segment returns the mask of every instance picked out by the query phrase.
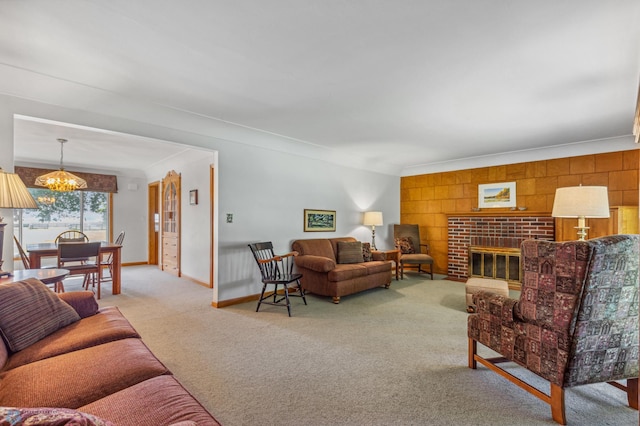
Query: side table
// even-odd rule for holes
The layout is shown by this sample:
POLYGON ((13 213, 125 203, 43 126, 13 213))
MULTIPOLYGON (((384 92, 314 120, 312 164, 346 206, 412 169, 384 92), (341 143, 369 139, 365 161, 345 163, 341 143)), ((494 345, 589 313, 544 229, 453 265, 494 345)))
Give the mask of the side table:
POLYGON ((1 278, 0 283, 7 283, 24 280, 30 278, 35 278, 46 284, 54 284, 54 291, 58 292, 63 291, 63 287, 60 287, 62 280, 71 272, 66 269, 40 268, 42 269, 35 269, 17 270, 13 272, 12 276, 1 278))
POLYGON ((371 252, 381 253, 385 255, 385 260, 390 260, 395 262, 395 276, 396 280, 399 280, 400 260, 400 250, 398 249, 392 249, 388 250, 376 250, 371 252))

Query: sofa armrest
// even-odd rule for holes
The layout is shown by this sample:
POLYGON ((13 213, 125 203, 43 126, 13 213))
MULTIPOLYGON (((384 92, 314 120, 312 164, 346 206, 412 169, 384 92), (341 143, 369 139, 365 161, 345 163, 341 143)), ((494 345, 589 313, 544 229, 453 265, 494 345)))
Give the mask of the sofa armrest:
POLYGON ((514 319, 518 319, 514 314, 514 308, 517 304, 519 300, 510 298, 487 291, 480 291, 472 296, 474 303, 476 306, 476 313, 481 316, 491 316, 496 317, 496 320, 503 325, 510 326, 514 323, 514 319))
POLYGON ((336 263, 330 258, 312 255, 305 255, 301 256, 295 256, 295 262, 298 267, 309 269, 318 272, 328 272, 332 270, 336 267, 336 263))
POLYGON ((88 317, 94 315, 98 312, 99 307, 92 291, 72 291, 74 292, 61 293, 57 294, 59 298, 70 305, 78 314, 82 318, 88 317))

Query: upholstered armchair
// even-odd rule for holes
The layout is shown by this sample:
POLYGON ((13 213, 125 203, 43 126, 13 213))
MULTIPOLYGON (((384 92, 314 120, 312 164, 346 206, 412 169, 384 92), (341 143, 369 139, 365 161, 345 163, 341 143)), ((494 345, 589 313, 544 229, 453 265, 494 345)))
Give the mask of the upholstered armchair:
POLYGON ((552 419, 561 424, 566 424, 563 389, 592 383, 607 382, 627 392, 629 406, 638 410, 638 329, 639 235, 616 235, 585 241, 576 241, 561 243, 537 240, 527 240, 522 243, 523 284, 520 299, 516 300, 486 292, 480 292, 473 297, 478 311, 468 317, 469 367, 475 369, 478 362, 551 405, 552 419), (513 361, 550 382, 550 394, 544 393, 498 366, 499 362, 513 361), (500 358, 484 358, 478 354, 477 342, 500 354, 500 358), (626 379, 626 386, 618 381, 626 379))
POLYGON ((401 279, 404 279, 404 269, 405 265, 417 265, 417 269, 419 273, 428 271, 422 270, 422 265, 429 265, 429 272, 432 281, 433 279, 434 258, 429 254, 430 250, 429 245, 421 242, 419 229, 419 225, 415 224, 394 224, 394 239, 396 249, 400 250, 400 261, 401 279))

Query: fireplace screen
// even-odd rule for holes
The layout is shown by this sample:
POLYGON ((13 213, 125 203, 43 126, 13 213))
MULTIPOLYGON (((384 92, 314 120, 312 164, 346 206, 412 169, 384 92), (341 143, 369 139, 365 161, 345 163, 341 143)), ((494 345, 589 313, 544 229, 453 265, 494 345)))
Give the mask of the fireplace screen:
POLYGON ((476 277, 502 279, 510 282, 510 287, 519 289, 521 280, 520 255, 520 250, 512 248, 482 247, 472 246, 469 249, 469 277, 476 277))

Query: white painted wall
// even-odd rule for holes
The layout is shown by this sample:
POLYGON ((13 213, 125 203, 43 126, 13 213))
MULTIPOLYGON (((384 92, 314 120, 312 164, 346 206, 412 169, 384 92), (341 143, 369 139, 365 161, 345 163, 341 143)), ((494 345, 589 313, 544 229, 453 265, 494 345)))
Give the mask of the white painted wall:
POLYGON ((147 251, 147 181, 145 178, 117 175, 118 192, 113 195, 113 238, 115 239, 121 231, 125 231, 125 238, 122 250, 122 263, 132 263, 147 262, 148 258, 147 251))
POLYGON ((209 186, 210 176, 210 169, 215 161, 215 152, 200 151, 202 152, 191 152, 187 155, 173 158, 169 161, 156 164, 153 169, 147 171, 149 182, 161 181, 170 170, 174 170, 181 175, 181 275, 194 279, 202 283, 209 284, 209 260, 211 253, 211 220, 211 202, 209 186), (189 190, 198 190, 198 205, 190 205, 189 190))
MULTIPOLYGON (((127 234, 123 256, 126 262, 147 260, 146 245, 147 238, 146 217, 147 183, 161 179, 170 167, 182 173, 183 215, 183 272, 188 276, 208 282, 209 241, 207 235, 209 166, 213 160, 216 172, 214 223, 215 244, 213 257, 215 263, 213 301, 221 301, 259 293, 260 286, 258 272, 247 245, 252 242, 270 240, 279 252, 289 251, 292 240, 300 238, 319 238, 350 235, 365 241, 370 241, 370 229, 361 225, 363 211, 368 210, 383 211, 385 225, 376 229, 376 239, 379 249, 393 246, 391 224, 400 222, 400 177, 364 171, 300 155, 286 154, 270 149, 269 140, 275 137, 241 128, 237 133, 210 123, 210 119, 199 117, 172 117, 167 110, 155 114, 151 107, 138 109, 114 108, 107 113, 108 104, 94 103, 83 106, 96 112, 41 103, 0 94, 0 165, 9 170, 13 169, 13 113, 149 137, 203 148, 209 152, 201 158, 172 159, 171 164, 162 164, 147 172, 147 182, 141 182, 139 178, 118 176, 119 193, 114 198, 114 232, 124 229, 127 234), (337 231, 329 233, 303 233, 303 212, 304 208, 337 210, 337 231), (195 210, 188 203, 188 189, 199 189, 200 203, 195 210), (243 137, 266 138, 263 148, 242 143, 243 137), (226 212, 234 214, 234 223, 225 223, 226 212), (128 183, 138 183, 138 191, 128 191, 128 183)), ((9 224, 5 238, 5 247, 10 247, 12 231, 9 224)), ((123 293, 128 290, 123 281, 123 293)))
MULTIPOLYGON (((371 241, 371 229, 361 225, 364 210, 382 210, 386 224, 399 223, 400 189, 400 178, 356 170, 319 161, 238 144, 221 151, 219 159, 219 177, 220 191, 218 205, 220 219, 218 223, 219 246, 220 300, 231 299, 258 292, 258 276, 247 243, 263 241, 272 241, 277 252, 289 252, 293 240, 303 238, 323 238, 339 236, 353 236, 364 241, 371 241), (310 209, 336 210, 336 232, 303 232, 303 212, 305 208, 310 209), (233 213, 234 221, 230 224, 225 221, 226 213, 233 213)), ((389 226, 383 226, 376 230, 376 241, 379 248, 394 246, 389 226)))

